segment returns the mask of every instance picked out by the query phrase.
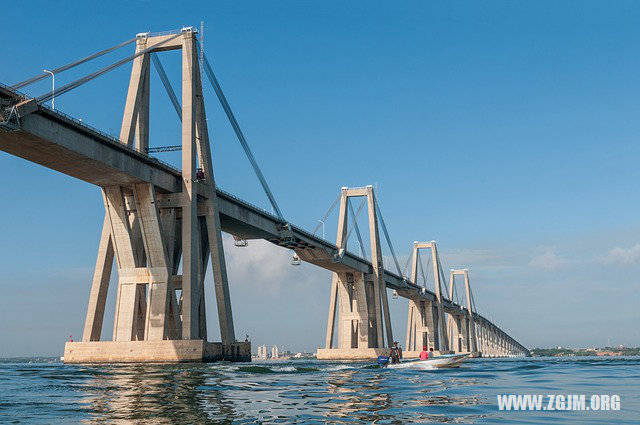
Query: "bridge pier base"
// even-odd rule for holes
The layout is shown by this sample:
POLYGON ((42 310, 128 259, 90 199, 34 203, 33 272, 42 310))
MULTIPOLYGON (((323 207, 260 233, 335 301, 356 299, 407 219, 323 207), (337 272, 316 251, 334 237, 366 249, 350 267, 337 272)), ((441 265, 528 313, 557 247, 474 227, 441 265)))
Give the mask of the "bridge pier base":
POLYGON ((74 364, 107 363, 162 363, 227 361, 251 361, 251 342, 236 342, 228 345, 202 340, 159 340, 157 341, 107 341, 69 342, 65 343, 64 362, 74 364))
POLYGON ((316 353, 317 360, 370 360, 377 359, 377 357, 383 355, 388 356, 390 352, 390 348, 362 348, 346 349, 334 348, 326 349, 319 348, 316 353))

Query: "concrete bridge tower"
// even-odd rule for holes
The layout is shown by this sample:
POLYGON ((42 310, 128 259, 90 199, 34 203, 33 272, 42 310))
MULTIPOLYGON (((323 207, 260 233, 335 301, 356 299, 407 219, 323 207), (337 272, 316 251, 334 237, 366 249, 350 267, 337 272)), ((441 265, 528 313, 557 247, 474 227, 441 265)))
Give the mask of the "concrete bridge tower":
POLYGON ((418 278, 419 256, 421 250, 429 250, 435 285, 435 299, 419 298, 410 298, 409 301, 406 342, 406 352, 412 353, 421 351, 424 345, 439 352, 447 352, 449 348, 448 334, 446 330, 445 313, 442 303, 443 299, 441 285, 441 280, 442 273, 437 248, 435 241, 427 242, 419 242, 415 241, 413 246, 412 265, 410 277, 412 282, 416 283, 418 278))
POLYGON ((371 251, 372 273, 364 273, 353 270, 333 273, 332 280, 330 304, 325 348, 317 350, 318 359, 357 359, 374 358, 389 351, 384 349, 385 345, 389 348, 393 343, 393 339, 385 281, 376 207, 375 194, 372 185, 362 188, 342 187, 336 244, 339 249, 339 256, 344 256, 347 244, 349 203, 350 199, 358 197, 366 197, 367 203, 371 251), (337 321, 337 345, 333 344, 337 321))
POLYGON ((150 55, 162 50, 182 50, 182 104, 181 109, 182 143, 182 191, 174 193, 161 192, 151 183, 110 185, 101 187, 106 211, 82 342, 66 343, 64 362, 196 361, 220 359, 250 360, 250 343, 236 343, 218 210, 218 206, 202 89, 195 29, 186 28, 181 33, 151 37, 147 34, 138 34, 136 52, 144 51, 154 44, 162 44, 159 48, 136 57, 133 64, 120 135, 120 142, 145 154, 149 145, 149 109, 150 55), (211 259, 222 343, 207 343, 204 281, 209 259, 211 259), (107 293, 115 256, 118 278, 116 306, 112 341, 100 341, 107 293))
POLYGON ((462 276, 464 281, 466 300, 466 311, 461 308, 459 312, 450 312, 448 328, 451 345, 451 349, 456 353, 463 353, 465 352, 478 353, 478 346, 477 335, 473 315, 473 310, 471 298, 471 292, 468 269, 458 269, 460 270, 451 269, 449 281, 449 295, 453 296, 456 276, 462 276))

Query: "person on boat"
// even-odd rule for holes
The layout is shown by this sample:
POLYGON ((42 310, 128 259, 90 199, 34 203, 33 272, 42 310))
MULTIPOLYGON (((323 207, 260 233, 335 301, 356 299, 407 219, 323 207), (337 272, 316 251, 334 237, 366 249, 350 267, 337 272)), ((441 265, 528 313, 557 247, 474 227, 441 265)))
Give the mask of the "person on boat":
POLYGON ((430 353, 431 352, 427 351, 427 347, 426 344, 423 348, 422 352, 419 355, 420 361, 427 360, 430 356, 431 358, 430 353))
POLYGON ((390 356, 392 365, 393 364, 400 363, 400 359, 402 359, 402 351, 400 347, 399 348, 398 343, 396 340, 391 348, 391 352, 390 356))
POLYGON ((429 350, 430 350, 429 353, 429 358, 433 358, 434 356, 434 351, 432 346, 429 350))

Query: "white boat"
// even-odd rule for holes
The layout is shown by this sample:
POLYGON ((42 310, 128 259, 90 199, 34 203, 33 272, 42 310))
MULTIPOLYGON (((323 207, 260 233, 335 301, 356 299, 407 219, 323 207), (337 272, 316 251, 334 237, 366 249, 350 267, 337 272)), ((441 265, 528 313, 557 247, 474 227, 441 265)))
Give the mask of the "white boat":
POLYGON ((442 355, 425 360, 414 359, 408 360, 401 360, 401 362, 393 364, 389 363, 384 367, 391 369, 402 369, 406 368, 421 369, 446 368, 456 368, 471 354, 468 353, 464 354, 452 354, 442 355))

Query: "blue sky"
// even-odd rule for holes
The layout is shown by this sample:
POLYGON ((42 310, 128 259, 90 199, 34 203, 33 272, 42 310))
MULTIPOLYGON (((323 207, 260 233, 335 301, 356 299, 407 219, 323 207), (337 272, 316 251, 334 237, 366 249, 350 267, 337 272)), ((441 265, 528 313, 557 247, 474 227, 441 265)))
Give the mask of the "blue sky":
MULTIPOLYGON (((444 268, 469 266, 477 307, 526 346, 586 346, 612 344, 640 345, 637 302, 640 266, 640 204, 633 185, 639 180, 640 50, 640 3, 628 1, 549 1, 533 2, 487 1, 388 2, 376 1, 236 1, 192 2, 185 7, 169 1, 77 2, 33 2, 26 6, 11 1, 2 7, 9 18, 0 29, 3 44, 0 83, 11 84, 123 41, 139 32, 171 30, 205 21, 205 50, 286 218, 311 230, 344 186, 377 185, 381 207, 402 265, 414 240, 438 240, 444 268)), ((4 201, 0 213, 0 289, 0 323, 1 355, 59 354, 64 339, 81 333, 103 215, 100 189, 0 152, 0 183, 4 201)), ((330 284, 330 273, 310 266, 290 267, 288 252, 254 241, 244 250, 228 245, 232 299, 238 335, 249 333, 256 344, 275 343, 296 350, 312 350, 324 341, 330 284)), ((218 186, 265 208, 269 205, 210 88, 205 90, 218 186)), ((126 65, 55 100, 57 108, 107 132, 118 134, 130 67, 126 65)), ((178 145, 179 123, 155 73, 152 82, 151 145, 178 145)), ((58 87, 130 53, 130 47, 57 77, 58 87)), ((392 301, 395 337, 404 342, 406 300, 392 301)), ((174 52, 160 56, 175 88, 179 89, 179 55, 174 52)), ((26 90, 35 95, 48 91, 49 79, 26 90)), ((327 238, 335 237, 335 213, 326 225, 327 238)), ((208 329, 215 330, 215 305, 211 303, 208 329)), ((176 163, 177 155, 159 154, 159 158, 176 163)))

